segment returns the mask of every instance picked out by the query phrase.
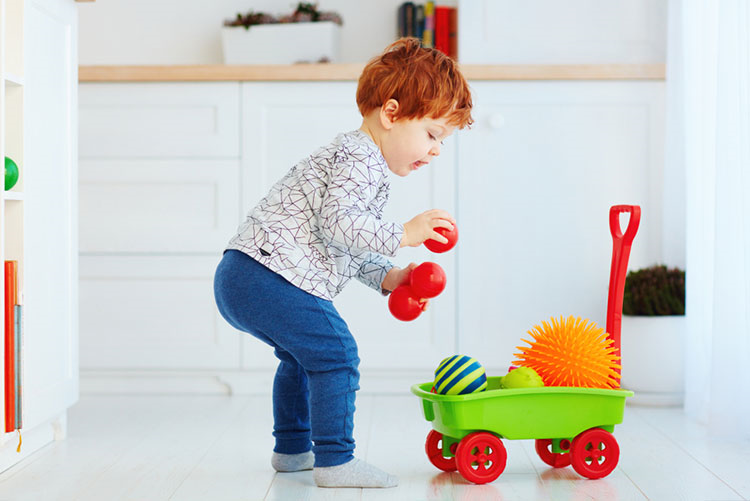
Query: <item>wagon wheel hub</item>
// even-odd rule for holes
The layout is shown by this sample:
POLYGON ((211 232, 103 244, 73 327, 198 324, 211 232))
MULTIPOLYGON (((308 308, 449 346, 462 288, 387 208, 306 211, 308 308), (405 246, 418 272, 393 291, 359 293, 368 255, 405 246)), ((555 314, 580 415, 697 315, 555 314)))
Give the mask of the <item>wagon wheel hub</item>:
POLYGON ((476 460, 478 464, 483 465, 488 461, 488 456, 483 453, 481 453, 476 456, 476 460))

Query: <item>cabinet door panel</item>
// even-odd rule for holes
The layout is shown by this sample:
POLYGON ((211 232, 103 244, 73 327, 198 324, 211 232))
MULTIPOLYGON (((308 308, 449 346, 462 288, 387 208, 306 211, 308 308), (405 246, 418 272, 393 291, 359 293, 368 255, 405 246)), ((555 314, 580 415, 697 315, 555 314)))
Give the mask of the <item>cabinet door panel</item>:
POLYGON ((460 133, 459 182, 459 223, 463 230, 459 258, 459 346, 463 352, 486 354, 485 363, 505 370, 527 330, 552 316, 573 315, 591 319, 604 328, 612 244, 608 223, 609 206, 624 203, 641 205, 643 216, 630 259, 631 268, 645 265, 659 258, 662 227, 660 201, 663 155, 663 82, 560 82, 504 83, 474 83, 477 122, 472 130, 460 133))
POLYGON ((80 117, 81 157, 147 158, 151 157, 196 158, 239 157, 238 100, 238 83, 221 82, 217 83, 107 83, 103 84, 85 83, 80 85, 80 117))
POLYGON ((84 253, 172 252, 176 253, 207 252, 215 253, 223 249, 236 227, 235 222, 239 207, 239 160, 102 160, 81 160, 80 193, 81 229, 80 250, 84 253))
MULTIPOLYGON (((244 213, 265 194, 272 184, 286 173, 295 163, 318 147, 330 142, 338 133, 356 129, 361 125, 361 118, 355 104, 356 84, 351 82, 337 83, 272 84, 254 83, 243 84, 243 161, 244 213)), ((362 367, 366 369, 393 368, 423 368, 428 375, 442 357, 449 355, 455 349, 455 251, 436 255, 422 247, 402 249, 393 262, 400 266, 432 260, 442 265, 448 277, 448 286, 440 296, 432 301, 430 309, 415 321, 406 323, 395 320, 388 311, 386 298, 355 280, 333 301, 358 342, 362 367)), ((407 178, 391 177, 391 197, 384 213, 384 219, 402 222, 425 210, 437 207, 453 212, 455 207, 454 172, 455 151, 454 142, 449 138, 440 158, 407 178)), ((258 341, 246 338, 243 365, 248 368, 275 365, 275 361, 266 350, 257 348, 258 341)))
POLYGON ((200 369, 215 368, 236 369, 239 365, 239 334, 220 317, 213 298, 213 274, 220 258, 219 254, 209 257, 153 256, 149 257, 103 256, 82 256, 80 284, 81 304, 81 365, 83 369, 200 369))
POLYGON ((243 213, 259 201, 270 187, 301 159, 307 156, 317 148, 330 142, 337 134, 359 128, 362 122, 355 101, 356 84, 349 82, 300 83, 246 83, 242 84, 243 176, 243 213))

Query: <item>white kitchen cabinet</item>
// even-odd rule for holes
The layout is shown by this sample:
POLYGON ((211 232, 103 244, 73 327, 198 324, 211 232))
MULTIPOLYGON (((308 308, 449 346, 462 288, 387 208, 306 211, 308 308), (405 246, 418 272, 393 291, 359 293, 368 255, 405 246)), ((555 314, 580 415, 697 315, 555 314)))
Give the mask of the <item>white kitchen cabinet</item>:
POLYGON ((664 83, 656 82, 473 82, 476 124, 458 137, 458 210, 461 239, 458 251, 458 351, 475 356, 489 366, 505 372, 523 338, 531 339, 526 332, 552 316, 573 315, 591 319, 604 328, 612 244, 608 223, 608 208, 615 204, 638 204, 643 208, 640 230, 633 245, 630 264, 633 269, 650 263, 661 255, 661 204, 664 140, 664 83))
MULTIPOLYGON (((610 204, 633 203, 643 206, 643 222, 631 256, 632 266, 644 265, 660 254, 664 83, 659 81, 470 81, 474 92, 476 124, 446 140, 439 159, 405 178, 391 176, 391 196, 383 217, 400 223, 431 207, 445 209, 457 216, 460 233, 458 246, 446 254, 432 254, 423 247, 402 249, 393 261, 398 265, 433 260, 445 268, 449 286, 417 321, 404 323, 391 318, 385 298, 354 280, 334 302, 359 342, 363 388, 403 391, 409 384, 428 379, 440 359, 458 351, 479 358, 494 374, 505 370, 527 329, 553 315, 576 314, 604 324, 611 246, 607 217, 610 204)), ((224 128, 223 135, 237 138, 236 146, 224 145, 215 156, 202 150, 183 156, 152 148, 152 158, 136 158, 117 144, 109 150, 82 144, 82 152, 81 206, 102 211, 81 218, 82 365, 93 389, 124 388, 116 383, 128 380, 127 391, 137 391, 135 374, 145 382, 141 390, 174 389, 177 378, 186 381, 181 390, 197 389, 197 378, 219 380, 236 392, 268 390, 276 363, 270 349, 247 334, 236 332, 220 318, 212 298, 212 273, 224 247, 248 211, 293 164, 342 132, 358 128, 362 121, 355 103, 356 82, 236 82, 236 131, 224 128), (141 205, 129 212, 130 198, 141 205), (139 223, 153 213, 146 226, 139 223)), ((152 100, 151 84, 163 96, 180 95, 180 108, 189 109, 193 98, 199 107, 233 88, 231 83, 194 83, 112 84, 83 84, 81 101, 108 110, 107 94, 117 103, 126 95, 132 109, 159 108, 152 100)), ((120 143, 143 144, 137 129, 121 129, 120 143)), ((106 115, 87 110, 80 117, 107 129, 106 115)), ((81 142, 106 141, 100 136, 86 133, 81 142)), ((217 114, 232 115, 227 106, 220 105, 217 114)), ((95 130, 88 122, 80 130, 95 130)), ((122 119, 118 111, 109 120, 122 119)))
POLYGON ((0 472, 22 460, 49 442, 66 436, 66 410, 78 399, 78 349, 77 150, 77 12, 72 0, 0 0, 0 11, 4 16, 0 25, 0 71, 3 81, 3 97, 0 101, 0 153, 14 157, 19 164, 20 179, 13 191, 0 195, 3 231, 0 252, 4 260, 14 260, 19 262, 19 298, 24 308, 23 323, 22 364, 15 369, 22 374, 22 424, 23 444, 17 453, 18 435, 0 433, 0 472))
POLYGON ((213 274, 222 249, 235 229, 240 205, 239 83, 210 83, 94 84, 81 86, 81 167, 80 183, 81 231, 81 366, 85 371, 138 370, 234 370, 240 366, 239 336, 220 318, 213 301, 213 274))
MULTIPOLYGON (((270 350, 248 335, 236 332, 221 319, 212 300, 212 274, 224 248, 251 207, 299 160, 340 133, 358 128, 362 121, 355 102, 356 82, 284 83, 246 83, 240 84, 234 111, 228 110, 232 84, 165 84, 81 84, 81 221, 82 369, 102 381, 108 372, 146 371, 215 371, 237 391, 262 388, 277 364, 270 350), (143 135, 137 124, 150 119, 166 124, 164 110, 201 108, 211 101, 218 116, 240 116, 233 129, 219 127, 222 137, 242 137, 233 148, 225 142, 214 156, 202 147, 188 155, 168 151, 143 135), (116 139, 103 137, 100 130, 119 130, 116 139), (154 96, 169 97, 170 106, 159 105, 154 96), (241 151, 239 160, 220 157, 241 151), (152 157, 139 157, 146 150, 152 157)), ((455 349, 455 251, 437 256, 422 248, 401 250, 394 262, 400 265, 431 260, 441 263, 448 276, 448 287, 418 320, 406 324, 391 318, 386 298, 354 280, 334 302, 359 342, 362 372, 377 374, 369 386, 378 386, 395 371, 418 369, 429 375, 437 362, 455 349)), ((401 222, 434 207, 455 211, 455 141, 447 140, 441 158, 408 178, 391 177, 391 198, 384 217, 401 222)), ((161 132, 165 143, 177 144, 183 129, 166 129, 161 132)), ((217 140, 206 135, 204 143, 217 140)))

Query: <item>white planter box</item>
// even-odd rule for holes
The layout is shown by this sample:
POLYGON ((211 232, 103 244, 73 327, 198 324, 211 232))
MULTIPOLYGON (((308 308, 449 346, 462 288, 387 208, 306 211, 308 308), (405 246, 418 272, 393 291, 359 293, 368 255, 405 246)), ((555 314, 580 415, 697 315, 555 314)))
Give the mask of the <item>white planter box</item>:
POLYGON ((676 406, 683 404, 685 368, 684 364, 686 320, 684 316, 635 316, 623 315, 621 332, 622 372, 621 387, 634 391, 635 396, 627 402, 637 405, 676 406))
POLYGON ((340 26, 333 22, 284 23, 252 26, 248 29, 241 27, 222 27, 223 52, 225 64, 290 64, 302 62, 316 63, 323 59, 338 63, 340 42, 340 26))

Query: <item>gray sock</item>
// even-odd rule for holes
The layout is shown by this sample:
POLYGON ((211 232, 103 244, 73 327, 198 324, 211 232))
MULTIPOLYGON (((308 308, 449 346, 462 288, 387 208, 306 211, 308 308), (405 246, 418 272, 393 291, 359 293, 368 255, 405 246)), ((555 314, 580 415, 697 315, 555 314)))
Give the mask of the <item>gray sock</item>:
POLYGON ((308 452, 296 454, 291 454, 273 453, 271 461, 273 468, 278 472, 292 472, 312 469, 314 462, 314 454, 309 450, 308 452))
POLYGON ((313 470, 313 477, 317 486, 322 487, 334 487, 379 488, 394 487, 398 485, 398 478, 383 471, 361 460, 356 458, 344 464, 330 467, 315 467, 313 470))

